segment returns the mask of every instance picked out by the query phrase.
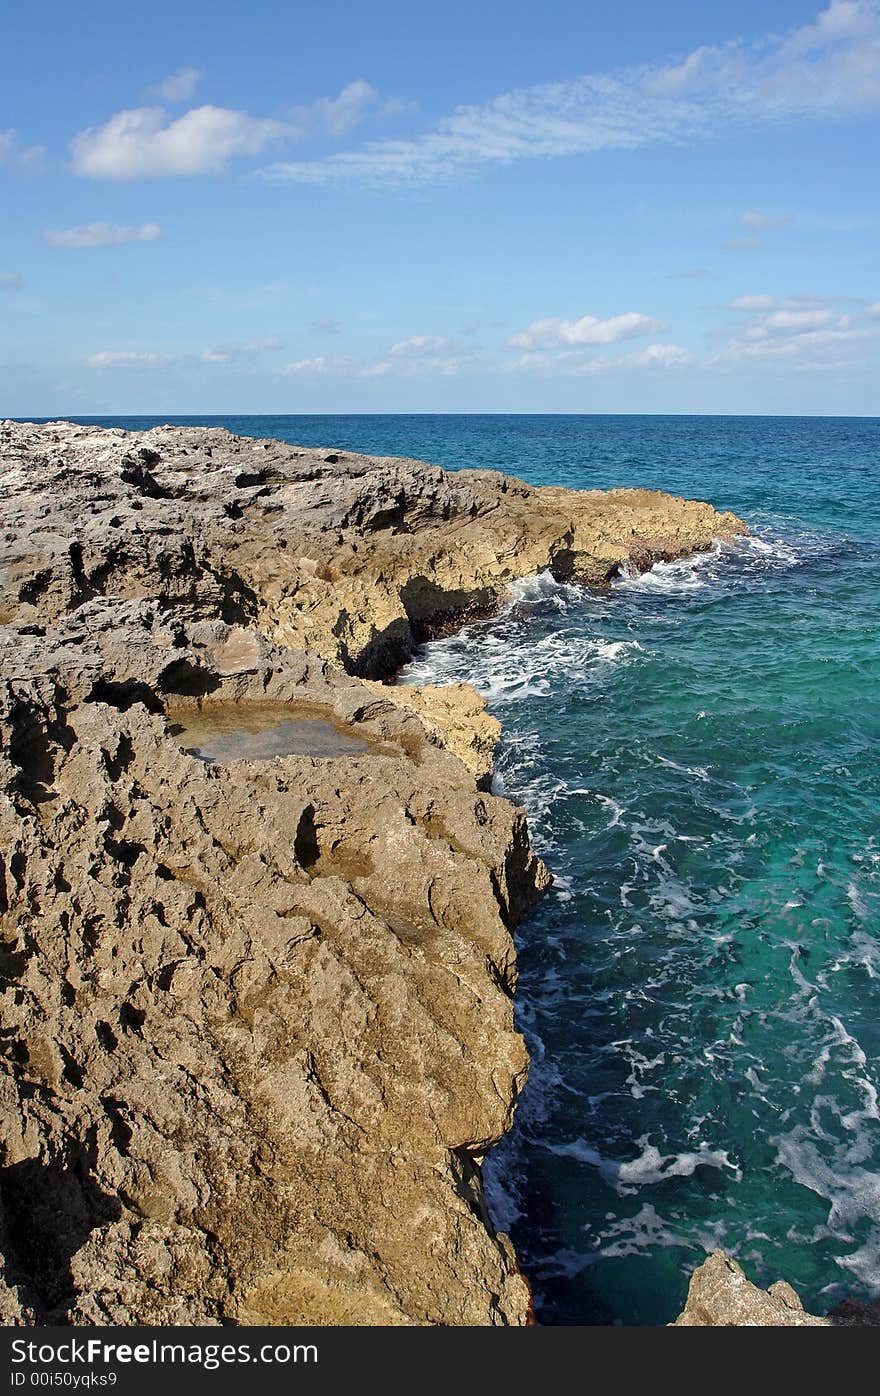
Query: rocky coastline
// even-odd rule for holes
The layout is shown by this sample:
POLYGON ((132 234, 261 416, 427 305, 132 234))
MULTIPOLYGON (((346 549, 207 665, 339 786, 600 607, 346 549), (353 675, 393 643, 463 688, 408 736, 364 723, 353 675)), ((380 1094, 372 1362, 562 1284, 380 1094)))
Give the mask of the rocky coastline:
POLYGON ((420 462, 305 449, 186 426, 132 433, 58 422, 47 425, 0 423, 0 674, 0 1051, 0 1320, 7 1323, 528 1324, 531 1294, 507 1237, 495 1231, 483 1200, 479 1161, 509 1127, 529 1062, 512 1014, 516 969, 512 932, 551 882, 530 844, 524 812, 488 792, 499 726, 471 686, 400 688, 387 683, 420 642, 497 609, 511 580, 547 569, 558 579, 602 587, 620 570, 694 553, 745 528, 735 516, 653 491, 537 489, 491 471, 446 472, 420 462), (292 747, 267 759, 206 760, 185 745, 186 714, 295 720, 327 742, 327 756, 292 747))

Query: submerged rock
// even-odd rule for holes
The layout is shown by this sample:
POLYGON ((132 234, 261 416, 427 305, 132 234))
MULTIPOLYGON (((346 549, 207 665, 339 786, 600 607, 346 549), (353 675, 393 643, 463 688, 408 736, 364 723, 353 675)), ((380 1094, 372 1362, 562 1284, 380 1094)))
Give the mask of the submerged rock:
POLYGON ((0 425, 4 530, 0 539, 0 1145, 0 1316, 5 1322, 522 1324, 530 1320, 530 1295, 507 1238, 494 1230, 483 1199, 479 1160, 509 1127, 529 1063, 512 1017, 516 970, 511 932, 551 880, 530 846, 524 812, 486 792, 498 726, 469 686, 398 690, 381 684, 421 638, 496 606, 509 579, 549 566, 557 575, 599 583, 630 557, 682 554, 742 527, 733 516, 655 493, 536 490, 488 471, 450 475, 423 464, 308 451, 197 428, 162 428, 139 435, 60 423, 43 426, 0 425), (231 713, 235 730, 252 729, 265 711, 318 714, 323 733, 313 750, 263 750, 205 762, 183 748, 179 726, 231 713))

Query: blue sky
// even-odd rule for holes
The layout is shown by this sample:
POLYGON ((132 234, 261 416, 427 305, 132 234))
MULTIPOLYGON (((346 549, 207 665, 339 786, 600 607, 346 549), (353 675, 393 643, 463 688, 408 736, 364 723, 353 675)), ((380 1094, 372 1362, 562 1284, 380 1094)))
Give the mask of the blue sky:
POLYGON ((0 416, 160 413, 471 411, 880 413, 880 180, 880 0, 738 0, 737 5, 652 0, 449 3, 432 8, 389 1, 311 5, 270 1, 49 5, 16 8, 4 19, 5 72, 0 109, 0 416))

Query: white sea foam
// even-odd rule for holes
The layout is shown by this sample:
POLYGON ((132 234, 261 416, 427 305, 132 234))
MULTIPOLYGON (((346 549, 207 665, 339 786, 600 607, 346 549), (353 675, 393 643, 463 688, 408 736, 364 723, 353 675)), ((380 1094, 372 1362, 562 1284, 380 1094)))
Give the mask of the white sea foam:
POLYGON ((711 579, 711 568, 721 554, 722 544, 716 539, 706 551, 669 562, 659 561, 644 572, 638 572, 629 564, 624 564, 619 575, 611 584, 621 591, 672 594, 692 591, 704 588, 711 579))
POLYGON ((621 1195, 677 1177, 691 1177, 699 1166, 730 1170, 736 1180, 741 1181, 741 1170, 732 1162, 727 1151, 713 1148, 705 1141, 701 1141, 696 1150, 663 1155, 656 1145, 650 1143, 647 1134, 636 1140, 642 1151, 635 1159, 622 1162, 603 1156, 600 1151, 582 1139, 559 1144, 546 1143, 542 1146, 553 1154, 572 1158, 594 1167, 606 1183, 621 1195))
MULTIPOLYGON (((767 812, 759 794, 738 788, 664 726, 640 728, 628 703, 629 727, 609 741, 603 703, 610 694, 649 683, 692 598, 698 611, 740 588, 762 595, 773 576, 820 557, 828 539, 782 539, 764 531, 638 576, 623 576, 602 597, 557 582, 546 573, 515 583, 499 615, 425 647, 403 676, 410 683, 470 680, 506 723, 493 788, 526 807, 533 843, 552 865, 557 881, 538 924, 538 941, 524 957, 516 1012, 532 1056, 531 1078, 518 1109, 518 1128, 489 1156, 484 1174, 494 1222, 507 1230, 528 1215, 536 1149, 584 1168, 583 1196, 602 1199, 606 1186, 633 1208, 647 1195, 675 1207, 667 1218, 646 1202, 633 1217, 590 1215, 586 1254, 569 1230, 560 1249, 537 1263, 536 1274, 575 1275, 584 1265, 665 1245, 698 1246, 720 1236, 731 1249, 768 1234, 781 1245, 771 1190, 778 1187, 783 1215, 809 1188, 802 1235, 789 1237, 792 1246, 822 1245, 855 1283, 880 1285, 880 1174, 872 1170, 879 1118, 875 1072, 857 1039, 859 1016, 840 1010, 851 977, 880 978, 880 940, 872 931, 880 910, 880 852, 874 840, 857 853, 841 878, 837 853, 821 836, 804 838, 797 858, 780 870, 766 865, 767 812), (704 1183, 728 1196, 716 1227, 708 1228, 688 1200, 704 1183), (665 1144, 662 1125, 626 1150, 627 1122, 664 1119, 676 1144, 665 1144), (829 897, 849 911, 849 939, 830 934, 829 897), (775 1167, 757 1157, 746 1140, 750 1129, 777 1149, 775 1167), (559 1061, 548 1058, 540 1033, 561 1046, 559 1061), (738 1191, 746 1167, 750 1200, 738 1191), (748 1230, 738 1207, 755 1218, 748 1230)), ((717 723, 715 697, 698 715, 717 723)), ((754 1251, 758 1275, 767 1258, 754 1251)))

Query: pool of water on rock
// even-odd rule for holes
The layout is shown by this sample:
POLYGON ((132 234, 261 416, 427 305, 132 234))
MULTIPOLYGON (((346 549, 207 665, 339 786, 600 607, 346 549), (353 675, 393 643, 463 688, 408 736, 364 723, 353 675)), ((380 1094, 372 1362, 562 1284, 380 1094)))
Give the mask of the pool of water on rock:
POLYGON ((299 755, 322 758, 370 754, 374 749, 364 737, 343 729, 326 716, 293 708, 285 703, 268 705, 242 703, 168 712, 169 731, 185 749, 208 763, 226 763, 236 760, 265 760, 284 755, 299 755))

